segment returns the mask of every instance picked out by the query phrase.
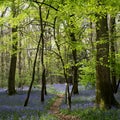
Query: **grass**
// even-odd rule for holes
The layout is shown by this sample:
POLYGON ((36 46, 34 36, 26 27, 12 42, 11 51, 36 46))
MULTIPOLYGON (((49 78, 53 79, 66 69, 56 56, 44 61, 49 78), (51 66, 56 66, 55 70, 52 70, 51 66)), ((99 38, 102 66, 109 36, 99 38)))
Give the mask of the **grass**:
POLYGON ((62 103, 60 112, 63 114, 65 114, 75 116, 81 119, 82 120, 120 120, 120 109, 117 109, 113 108, 109 110, 102 110, 98 108, 94 107, 95 93, 96 92, 92 90, 94 89, 92 88, 88 89, 82 89, 78 90, 80 91, 80 94, 78 95, 76 95, 72 97, 72 105, 71 110, 69 110, 67 109, 67 105, 64 103, 62 103))
POLYGON ((101 110, 97 108, 88 108, 86 109, 79 109, 71 111, 66 110, 68 109, 61 110, 61 113, 64 114, 68 114, 73 115, 78 117, 82 120, 120 120, 120 116, 119 112, 120 114, 120 109, 116 109, 106 110, 101 110))
POLYGON ((40 120, 58 120, 54 115, 48 114, 42 114, 42 117, 41 115, 40 120))
POLYGON ((2 115, 1 120, 56 120, 58 119, 54 116, 50 114, 39 114, 39 116, 25 116, 21 118, 18 114, 14 114, 13 116, 5 116, 7 117, 3 116, 2 115))
POLYGON ((39 120, 41 115, 40 111, 39 114, 38 112, 35 116, 33 115, 28 115, 30 116, 27 115, 21 116, 17 113, 13 113, 12 115, 10 114, 6 114, 6 116, 4 115, 5 116, 1 115, 0 119, 3 120, 37 120, 38 119, 39 120))
POLYGON ((47 105, 44 112, 50 109, 51 106, 57 98, 57 96, 53 97, 52 99, 48 100, 47 105))

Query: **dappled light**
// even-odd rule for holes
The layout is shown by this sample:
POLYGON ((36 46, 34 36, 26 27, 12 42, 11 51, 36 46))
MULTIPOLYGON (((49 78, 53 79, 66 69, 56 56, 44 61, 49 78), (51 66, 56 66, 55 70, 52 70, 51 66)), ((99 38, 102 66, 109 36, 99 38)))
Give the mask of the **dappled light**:
POLYGON ((0 0, 0 120, 120 120, 119 110, 120 106, 120 40, 120 0, 67 0, 0 0))

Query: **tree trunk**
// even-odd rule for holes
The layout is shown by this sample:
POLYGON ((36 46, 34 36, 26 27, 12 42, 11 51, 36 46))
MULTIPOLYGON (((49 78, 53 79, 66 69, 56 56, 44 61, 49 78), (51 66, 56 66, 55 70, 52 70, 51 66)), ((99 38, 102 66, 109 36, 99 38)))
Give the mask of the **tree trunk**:
POLYGON ((43 66, 42 71, 42 82, 41 95, 41 102, 44 102, 45 89, 45 70, 43 66))
POLYGON ((109 37, 108 30, 107 19, 107 15, 105 16, 98 16, 98 20, 96 28, 97 28, 96 35, 97 33, 97 44, 96 48, 97 46, 96 61, 96 103, 100 106, 98 107, 105 108, 111 108, 112 105, 116 106, 117 102, 115 100, 112 90, 110 78, 110 74, 109 61, 108 63, 109 59, 109 37))
POLYGON ((47 92, 46 91, 46 75, 45 70, 44 57, 44 49, 45 45, 44 41, 45 43, 43 34, 44 32, 43 26, 43 22, 42 15, 41 6, 39 6, 39 15, 40 19, 41 31, 41 40, 42 44, 41 53, 41 57, 42 71, 42 83, 41 96, 41 102, 44 102, 44 96, 47 92))
MULTIPOLYGON (((5 80, 5 63, 4 62, 5 58, 5 54, 3 50, 1 53, 1 72, 0 70, 1 74, 0 73, 1 77, 1 82, 0 86, 3 87, 4 87, 4 83, 3 80, 5 80)), ((3 25, 1 25, 0 33, 1 41, 0 43, 2 47, 4 45, 3 38, 4 35, 3 30, 3 25)), ((8 7, 6 7, 4 11, 3 11, 0 16, 2 19, 7 11, 8 7)))
POLYGON ((25 106, 27 106, 30 95, 33 83, 34 83, 35 75, 35 70, 37 59, 38 54, 39 50, 39 48, 41 40, 41 34, 38 42, 38 43, 35 57, 33 67, 32 80, 30 84, 30 85, 27 95, 24 105, 25 106))
MULTIPOLYGON (((3 80, 5 79, 4 76, 5 72, 4 74, 4 52, 2 50, 1 55, 1 72, 0 70, 1 74, 0 73, 1 77, 1 81, 0 86, 3 87, 3 80)), ((3 26, 1 26, 1 33, 0 31, 1 35, 1 39, 3 36, 3 26)), ((2 46, 4 44, 2 40, 1 42, 0 42, 2 46)))
MULTIPOLYGON (((64 61, 61 54, 60 46, 57 41, 56 38, 56 33, 55 35, 56 31, 56 23, 55 25, 56 21, 56 17, 54 20, 54 37, 55 43, 57 47, 58 53, 55 52, 59 57, 62 64, 63 72, 66 84, 65 96, 66 100, 65 98, 66 103, 68 103, 68 108, 70 111, 71 107, 71 95, 69 89, 69 83, 67 75, 64 61)), ((57 34, 59 35, 58 29, 60 28, 57 28, 57 34)))
POLYGON ((37 68, 37 83, 41 82, 40 81, 40 61, 41 51, 39 49, 38 55, 37 68))
MULTIPOLYGON (((74 48, 72 49, 73 63, 74 63, 73 70, 73 93, 75 94, 79 94, 78 87, 78 72, 77 59, 77 52, 76 48, 74 48)), ((75 35, 76 34, 72 33, 70 35, 72 43, 73 42, 76 42, 75 35)), ((74 44, 75 43, 73 43, 73 44, 74 44)))
MULTIPOLYGON (((11 60, 9 73, 8 82, 8 94, 11 95, 15 94, 16 93, 15 88, 15 79, 16 69, 17 55, 17 51, 18 43, 17 36, 18 38, 17 31, 18 27, 16 26, 12 28, 12 51, 11 60)), ((19 8, 17 8, 14 0, 12 0, 12 4, 11 8, 12 12, 12 17, 14 18, 18 15, 18 11, 16 10, 19 8)))
POLYGON ((19 81, 18 86, 19 88, 22 87, 22 81, 21 77, 22 73, 22 59, 21 61, 22 57, 21 46, 22 46, 21 39, 19 41, 19 46, 20 50, 18 58, 19 57, 18 65, 19 67, 19 81))
POLYGON ((15 94, 16 93, 15 88, 15 78, 16 68, 17 56, 17 52, 16 54, 18 42, 16 41, 17 37, 17 26, 16 28, 12 28, 12 39, 13 43, 12 48, 12 52, 13 52, 11 56, 11 60, 9 73, 8 84, 8 94, 11 95, 15 94))
POLYGON ((112 87, 113 93, 117 93, 118 87, 120 85, 117 85, 116 76, 116 72, 115 68, 116 64, 115 57, 116 52, 115 49, 115 17, 110 17, 110 35, 111 49, 110 48, 111 52, 111 75, 112 87))

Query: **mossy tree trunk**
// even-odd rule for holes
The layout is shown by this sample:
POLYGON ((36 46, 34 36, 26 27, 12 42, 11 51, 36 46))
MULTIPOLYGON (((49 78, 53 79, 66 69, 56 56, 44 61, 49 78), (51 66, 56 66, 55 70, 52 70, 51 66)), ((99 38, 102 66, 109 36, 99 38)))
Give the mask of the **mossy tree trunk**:
POLYGON ((107 19, 107 15, 105 16, 98 16, 98 21, 96 27, 97 28, 96 32, 97 36, 96 38, 97 42, 97 47, 96 45, 97 50, 96 57, 96 103, 100 106, 98 107, 107 108, 111 108, 111 106, 116 106, 117 104, 116 100, 115 100, 112 90, 110 78, 110 74, 109 59, 109 37, 108 30, 107 19))
MULTIPOLYGON (((77 59, 77 52, 76 48, 74 48, 72 49, 73 63, 73 69, 72 67, 73 73, 73 93, 75 94, 79 94, 78 87, 78 72, 77 59)), ((74 45, 77 41, 75 37, 75 33, 70 33, 71 40, 73 43, 74 45)))

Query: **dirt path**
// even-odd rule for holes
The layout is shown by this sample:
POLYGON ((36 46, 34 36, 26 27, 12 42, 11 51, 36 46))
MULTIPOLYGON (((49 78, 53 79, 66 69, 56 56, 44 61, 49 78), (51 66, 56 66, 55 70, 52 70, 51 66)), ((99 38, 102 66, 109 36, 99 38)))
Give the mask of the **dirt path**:
POLYGON ((70 115, 65 115, 60 113, 59 108, 61 104, 64 97, 64 95, 60 95, 62 94, 58 95, 58 97, 50 108, 50 113, 54 115, 60 120, 80 120, 80 119, 74 116, 70 115))

